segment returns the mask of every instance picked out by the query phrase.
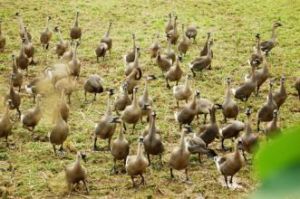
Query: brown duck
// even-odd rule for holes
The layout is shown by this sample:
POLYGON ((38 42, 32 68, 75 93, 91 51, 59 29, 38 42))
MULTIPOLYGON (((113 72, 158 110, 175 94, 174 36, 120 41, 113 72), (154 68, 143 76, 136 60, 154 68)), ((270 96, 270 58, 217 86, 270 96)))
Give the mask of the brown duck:
POLYGON ((73 27, 70 30, 70 37, 72 41, 75 40, 79 39, 80 40, 82 35, 82 31, 80 27, 79 26, 78 21, 79 13, 77 10, 76 15, 73 27))
POLYGON ((6 44, 6 38, 3 36, 2 31, 2 20, 0 20, 0 52, 3 52, 6 44))
POLYGON ((46 23, 46 27, 44 31, 42 33, 41 31, 40 37, 40 41, 44 49, 45 48, 47 50, 48 50, 49 44, 50 41, 52 36, 52 32, 49 27, 49 22, 51 19, 50 15, 49 17, 48 15, 46 23))
POLYGON ((56 48, 55 51, 58 57, 59 58, 64 55, 64 53, 68 50, 69 46, 69 42, 64 40, 61 34, 61 32, 58 26, 56 27, 55 27, 54 31, 58 34, 59 40, 60 41, 56 44, 56 48))
POLYGON ((174 81, 177 83, 174 85, 178 86, 178 82, 179 82, 183 74, 183 70, 181 69, 180 64, 179 62, 182 61, 182 57, 180 56, 178 56, 176 60, 176 61, 165 74, 165 79, 167 88, 169 88, 170 89, 171 87, 169 83, 169 81, 174 81))
POLYGON ((15 55, 12 55, 12 69, 11 78, 12 84, 14 87, 18 87, 19 89, 19 93, 20 91, 22 86, 23 80, 23 75, 19 70, 16 64, 16 59, 15 55))
POLYGON ((9 111, 10 107, 10 98, 6 103, 6 108, 4 113, 0 119, 0 138, 5 138, 6 140, 6 146, 9 147, 8 138, 8 136, 12 134, 12 130, 13 124, 10 119, 10 115, 9 111))

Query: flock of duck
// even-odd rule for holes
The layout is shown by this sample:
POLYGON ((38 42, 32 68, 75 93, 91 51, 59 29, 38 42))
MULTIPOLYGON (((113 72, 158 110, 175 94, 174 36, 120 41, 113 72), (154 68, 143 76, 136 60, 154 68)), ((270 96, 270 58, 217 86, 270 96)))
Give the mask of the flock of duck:
MULTIPOLYGON (((188 170, 190 154, 197 154, 201 163, 201 154, 214 159, 217 168, 223 176, 228 187, 228 179, 231 184, 234 176, 241 169, 245 162, 247 153, 252 153, 259 140, 259 131, 261 131, 261 122, 267 123, 263 131, 267 139, 272 138, 280 133, 280 128, 277 123, 278 112, 287 99, 284 75, 280 80, 280 88, 274 92, 269 63, 267 58, 269 53, 276 45, 276 29, 282 26, 280 22, 274 22, 271 40, 261 42, 260 34, 256 34, 256 45, 249 61, 252 70, 251 74, 246 75, 244 82, 237 88, 231 88, 231 78, 226 78, 227 85, 223 104, 217 104, 208 99, 200 97, 200 92, 191 88, 190 81, 197 73, 206 70, 214 70, 211 66, 213 58, 213 41, 211 33, 207 33, 207 39, 198 57, 191 61, 188 67, 192 75, 182 69, 181 60, 192 46, 192 42, 196 40, 197 28, 192 25, 186 28, 182 24, 182 33, 178 31, 177 17, 170 14, 165 30, 168 47, 164 53, 158 37, 151 45, 149 49, 150 57, 156 60, 156 65, 160 68, 166 83, 167 91, 171 88, 170 82, 175 82, 172 92, 177 104, 177 110, 173 114, 181 132, 181 136, 178 146, 173 149, 167 164, 170 170, 170 176, 174 178, 173 170, 185 170, 186 180, 189 180, 188 170), (246 102, 253 94, 258 96, 261 86, 269 79, 269 91, 266 102, 262 104, 257 114, 257 132, 253 131, 251 125, 251 108, 246 109, 247 120, 242 122, 237 119, 241 111, 235 99, 246 102), (225 139, 234 139, 234 150, 220 157, 210 146, 216 138, 221 140, 221 148, 225 151, 230 150, 223 145, 225 139), (200 115, 204 115, 204 124, 194 131, 191 125, 200 115), (222 128, 218 126, 215 113, 221 109, 224 119, 224 124, 222 128), (180 80, 184 78, 184 83, 180 85, 180 80), (173 50, 173 46, 177 46, 177 51, 173 50), (209 114, 209 122, 205 121, 209 114), (185 103, 180 106, 181 100, 185 103)), ((137 186, 135 178, 141 176, 141 184, 145 183, 144 176, 146 169, 151 163, 151 157, 159 156, 161 166, 163 166, 162 156, 165 150, 165 146, 162 139, 162 131, 156 126, 156 113, 153 107, 154 102, 148 92, 148 81, 158 78, 153 75, 145 76, 145 84, 142 96, 137 96, 138 87, 141 83, 143 76, 143 70, 139 63, 140 49, 136 44, 135 34, 132 34, 133 48, 124 56, 125 78, 120 87, 120 93, 111 88, 104 88, 102 78, 95 74, 89 76, 83 86, 86 101, 88 93, 94 94, 94 101, 98 93, 108 92, 106 111, 101 119, 96 125, 94 131, 94 150, 102 150, 97 145, 97 138, 106 140, 114 162, 112 172, 117 172, 116 161, 123 161, 127 174, 131 177, 133 186, 137 186), (136 155, 129 154, 131 145, 126 138, 127 125, 133 124, 132 130, 134 133, 136 124, 146 118, 149 123, 138 139, 138 147, 136 155), (111 99, 112 95, 116 95, 112 106, 111 99), (118 136, 113 140, 114 134, 118 129, 118 136)), ((58 57, 58 63, 43 70, 40 76, 33 79, 23 87, 23 76, 29 73, 28 69, 31 64, 36 64, 35 51, 30 33, 24 24, 21 14, 16 13, 20 26, 20 53, 12 56, 12 70, 9 81, 10 87, 4 101, 6 109, 0 120, 0 138, 5 138, 9 147, 8 136, 12 134, 12 127, 17 121, 11 120, 11 110, 16 110, 23 127, 34 133, 36 127, 43 116, 40 103, 47 95, 49 88, 54 89, 59 97, 53 113, 53 125, 49 133, 49 140, 56 155, 61 155, 64 149, 63 147, 69 133, 69 114, 71 107, 71 95, 76 89, 81 70, 81 63, 77 55, 77 49, 80 45, 82 34, 82 30, 79 25, 79 12, 77 12, 74 24, 70 31, 71 43, 62 37, 60 27, 55 27, 54 31, 59 37, 55 52, 58 57), (33 96, 34 107, 28 110, 20 112, 21 101, 20 92, 26 92, 33 96), (59 151, 55 148, 60 145, 59 151)), ((82 181, 88 193, 87 176, 87 171, 80 161, 86 159, 86 154, 78 151, 76 161, 72 164, 65 167, 66 178, 70 193, 74 187, 82 181)), ((113 41, 109 34, 113 23, 111 21, 106 32, 95 50, 97 61, 101 58, 105 58, 107 52, 111 51, 113 41)), ((47 50, 52 39, 52 30, 48 27, 51 17, 47 17, 47 24, 45 29, 40 35, 40 42, 43 48, 47 50)), ((1 32, 1 22, 0 25, 0 50, 4 51, 6 42, 5 37, 1 32)), ((300 77, 295 84, 300 98, 300 77)))

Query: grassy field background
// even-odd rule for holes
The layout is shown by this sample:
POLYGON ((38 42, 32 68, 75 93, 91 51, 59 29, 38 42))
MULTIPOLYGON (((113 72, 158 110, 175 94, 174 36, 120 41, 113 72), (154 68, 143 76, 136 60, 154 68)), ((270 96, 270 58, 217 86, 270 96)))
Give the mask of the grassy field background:
MULTIPOLYGON (((276 78, 275 89, 279 87, 279 78, 283 73, 287 79, 286 85, 289 96, 280 111, 280 124, 283 129, 300 121, 300 104, 293 86, 296 77, 300 76, 299 64, 300 40, 299 42, 300 22, 298 15, 300 11, 300 2, 296 0, 234 1, 176 1, 119 1, 115 0, 107 1, 58 1, 54 0, 42 1, 38 0, 24 1, 0 0, 0 17, 2 21, 2 31, 8 40, 5 51, 0 54, 0 93, 1 99, 8 90, 8 76, 11 70, 11 53, 19 54, 19 25, 15 15, 17 11, 21 13, 28 28, 33 37, 38 65, 30 67, 26 82, 39 75, 43 68, 59 62, 54 54, 54 48, 58 36, 53 35, 49 52, 44 51, 39 43, 39 34, 44 28, 47 15, 52 16, 51 28, 59 24, 65 38, 69 37, 69 29, 73 23, 76 9, 80 11, 79 23, 83 30, 82 41, 77 54, 83 66, 78 86, 78 91, 73 94, 72 99, 70 122, 70 134, 65 144, 69 150, 65 158, 54 157, 51 144, 44 142, 33 142, 29 132, 21 127, 20 123, 16 122, 10 141, 15 147, 7 149, 2 139, 0 143, 0 190, 6 190, 9 198, 60 198, 66 196, 67 190, 64 180, 63 166, 74 161, 76 149, 88 152, 88 161, 85 165, 89 174, 88 181, 91 192, 89 196, 83 196, 83 192, 73 193, 73 197, 84 198, 109 197, 133 197, 144 198, 149 196, 168 198, 196 197, 213 198, 244 198, 258 185, 252 166, 247 165, 236 176, 243 189, 230 190, 222 186, 220 182, 221 178, 215 167, 213 161, 203 158, 203 163, 199 164, 196 157, 191 157, 190 173, 192 184, 181 182, 184 177, 182 172, 175 172, 176 180, 170 180, 167 164, 161 170, 151 167, 146 170, 146 185, 132 190, 130 177, 126 175, 110 175, 112 158, 109 152, 92 152, 94 123, 104 114, 107 95, 99 96, 96 102, 85 104, 82 85, 88 75, 95 73, 103 76, 105 87, 118 88, 124 77, 123 55, 132 48, 131 33, 136 34, 138 44, 141 48, 141 62, 145 75, 150 74, 161 75, 159 68, 150 59, 147 50, 152 42, 155 33, 159 32, 162 45, 165 49, 166 45, 164 27, 169 12, 174 12, 178 17, 179 24, 194 24, 199 26, 197 44, 193 44, 182 64, 183 69, 189 73, 187 65, 199 52, 199 48, 203 46, 207 32, 212 31, 214 40, 214 59, 211 71, 205 71, 202 79, 199 74, 192 82, 193 88, 199 90, 202 96, 222 103, 226 77, 231 77, 235 86, 241 83, 245 74, 249 72, 248 60, 255 42, 254 35, 259 32, 264 40, 270 38, 272 23, 278 19, 284 24, 278 31, 279 44, 272 52, 269 59, 272 65, 271 70, 272 76, 276 78), (96 64, 94 50, 107 28, 109 19, 113 21, 111 36, 113 40, 113 50, 106 60, 96 64)), ((173 116, 175 104, 171 91, 166 88, 163 78, 148 83, 158 117, 158 125, 162 130, 166 151, 163 158, 164 162, 168 161, 170 151, 178 143, 180 135, 173 116)), ((51 128, 50 116, 53 110, 53 99, 42 98, 44 117, 35 130, 39 135, 46 135, 51 128)), ((251 96, 248 105, 253 105, 254 111, 252 116, 254 128, 256 112, 265 100, 269 87, 264 84, 258 97, 251 96)), ((31 98, 22 90, 22 99, 21 112, 33 106, 31 98)), ((131 144, 131 155, 136 151, 138 134, 134 135, 130 134, 126 135, 131 144)), ((139 123, 137 127, 139 134, 145 125, 139 123)), ((222 116, 218 112, 217 119, 221 127, 222 116)), ((212 146, 219 149, 220 144, 218 140, 212 146)), ((244 104, 239 102, 242 112, 244 111, 244 104)), ((1 102, 0 112, 3 113, 4 108, 1 102)), ((240 114, 239 119, 244 119, 244 114, 240 114)), ((101 146, 105 146, 107 142, 101 142, 101 146)))

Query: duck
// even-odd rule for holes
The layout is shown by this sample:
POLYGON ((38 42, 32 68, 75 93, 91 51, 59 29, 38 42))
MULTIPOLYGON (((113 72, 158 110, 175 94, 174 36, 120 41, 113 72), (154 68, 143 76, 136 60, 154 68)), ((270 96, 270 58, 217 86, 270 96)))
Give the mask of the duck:
POLYGON ((113 166, 112 170, 115 174, 116 172, 116 161, 119 160, 123 160, 124 162, 124 168, 126 164, 126 160, 129 153, 130 147, 130 145, 124 134, 125 132, 124 128, 122 126, 122 119, 121 121, 119 117, 113 117, 111 123, 120 124, 121 128, 119 129, 119 133, 117 138, 112 141, 111 144, 110 150, 113 157, 113 166))
POLYGON ((49 15, 47 18, 46 27, 44 31, 42 33, 41 31, 40 37, 40 41, 44 49, 45 48, 47 51, 48 49, 50 40, 51 40, 52 35, 52 31, 50 31, 49 26, 49 22, 51 19, 51 18, 49 15))
POLYGON ((21 46, 19 54, 16 58, 16 63, 17 67, 21 69, 22 70, 26 70, 26 74, 28 75, 28 73, 29 59, 25 53, 25 51, 24 47, 23 42, 21 42, 21 46))
POLYGON ((235 138, 236 140, 239 136, 241 131, 243 131, 245 128, 245 123, 237 120, 231 120, 233 121, 229 121, 223 128, 219 129, 219 134, 221 138, 221 148, 223 151, 227 151, 229 149, 225 147, 224 142, 227 139, 235 138))
POLYGON ((145 136, 143 141, 145 150, 149 164, 151 164, 150 155, 157 155, 159 156, 161 165, 163 164, 162 161, 162 154, 164 151, 164 144, 163 144, 161 136, 156 131, 155 120, 156 122, 156 113, 154 110, 151 114, 152 119, 150 121, 150 127, 147 135, 145 136))
POLYGON ((186 75, 184 84, 182 85, 175 85, 173 88, 173 96, 175 97, 177 105, 178 108, 179 106, 179 101, 185 100, 187 102, 189 98, 190 98, 192 94, 192 90, 189 83, 190 76, 188 75, 186 75))
POLYGON ((249 61, 251 66, 251 67, 255 67, 257 68, 263 61, 263 57, 260 44, 260 34, 258 34, 260 33, 256 34, 256 40, 257 44, 255 49, 254 50, 254 51, 251 56, 249 61))
POLYGON ((172 48, 171 42, 172 41, 168 40, 168 44, 167 49, 165 53, 165 57, 170 60, 171 60, 172 64, 173 65, 176 60, 176 56, 177 57, 174 50, 172 48))
POLYGON ((20 28, 19 33, 21 40, 24 40, 25 38, 25 34, 27 34, 29 40, 31 41, 32 37, 30 33, 28 31, 25 25, 24 24, 23 19, 20 13, 18 11, 16 14, 17 18, 18 16, 19 24, 20 28))
POLYGON ((182 126, 183 125, 185 124, 190 125, 194 119, 195 115, 197 114, 196 103, 197 98, 200 96, 200 92, 198 91, 196 91, 192 100, 188 103, 182 108, 179 110, 175 112, 174 117, 175 115, 175 119, 179 124, 180 130, 182 126))
POLYGON ((282 26, 283 25, 279 22, 275 22, 273 25, 272 30, 272 35, 270 40, 265 41, 261 42, 260 47, 261 45, 261 49, 266 55, 267 57, 269 53, 277 44, 276 35, 275 31, 277 28, 282 26))
POLYGON ((126 76, 130 75, 130 74, 134 68, 138 68, 141 69, 139 61, 139 57, 138 55, 140 50, 141 49, 137 48, 135 50, 135 58, 133 62, 128 63, 125 67, 125 74, 126 76))
POLYGON ((178 51, 181 55, 185 55, 189 48, 191 43, 190 42, 189 38, 186 35, 184 31, 184 24, 182 24, 182 38, 179 43, 177 47, 178 51))
POLYGON ((198 159, 199 163, 202 163, 201 156, 201 155, 205 154, 209 156, 210 156, 210 153, 213 153, 211 149, 208 149, 205 142, 199 137, 198 137, 196 133, 192 133, 192 137, 187 137, 186 141, 187 143, 187 147, 190 153, 193 154, 198 154, 198 159))
POLYGON ((105 113, 97 124, 96 124, 94 132, 94 149, 95 151, 99 151, 100 150, 97 146, 97 138, 106 139, 108 140, 108 150, 109 150, 111 146, 110 145, 112 137, 116 129, 116 123, 112 123, 111 121, 113 118, 114 117, 112 113, 111 105, 110 101, 112 94, 113 96, 113 92, 114 91, 110 90, 108 95, 106 111, 105 113))
POLYGON ((238 143, 240 148, 241 148, 244 159, 247 161, 246 155, 245 152, 249 153, 253 153, 255 150, 257 146, 259 141, 259 137, 257 133, 254 133, 251 127, 251 119, 250 117, 252 112, 251 108, 247 108, 246 111, 247 120, 245 124, 245 131, 243 135, 238 138, 238 143))
POLYGON ((11 110, 16 109, 18 113, 19 119, 21 116, 20 106, 21 102, 21 97, 19 93, 14 90, 11 79, 10 81, 10 87, 9 91, 6 95, 4 99, 5 103, 8 102, 9 108, 11 110))
POLYGON ((35 49, 32 42, 29 39, 26 28, 25 31, 23 42, 24 52, 30 60, 29 64, 31 65, 35 65, 37 63, 34 60, 35 49))
POLYGON ((186 139, 185 138, 187 134, 192 133, 192 130, 190 126, 184 126, 181 131, 181 135, 180 142, 179 146, 175 147, 172 151, 170 155, 170 158, 168 164, 170 168, 170 172, 171 178, 174 178, 173 169, 178 170, 185 170, 186 180, 187 181, 189 181, 188 170, 190 153, 187 147, 186 139))
POLYGON ((109 24, 108 28, 106 32, 100 41, 100 43, 105 43, 107 46, 107 50, 110 51, 112 47, 112 38, 110 37, 110 33, 112 25, 112 21, 110 21, 109 24))
POLYGON ((131 104, 131 102, 132 102, 130 97, 129 96, 128 92, 127 83, 123 83, 120 89, 120 93, 116 96, 114 103, 114 109, 119 116, 119 111, 123 111, 126 107, 127 106, 131 104))
POLYGON ((216 106, 215 104, 211 107, 210 112, 210 123, 203 126, 199 128, 199 130, 197 134, 206 144, 206 147, 215 140, 215 138, 219 137, 219 129, 218 125, 216 121, 216 116, 215 114, 216 110, 216 106))
POLYGON ((76 15, 73 27, 70 30, 70 37, 72 41, 75 40, 79 39, 80 40, 81 40, 82 32, 81 28, 79 26, 78 21, 79 13, 77 10, 76 15))
POLYGON ((127 85, 127 88, 128 94, 133 94, 134 90, 135 87, 138 86, 138 85, 140 81, 139 81, 142 77, 142 70, 139 68, 134 68, 132 72, 126 77, 123 83, 127 85))
POLYGON ((156 63, 159 67, 162 72, 162 73, 164 77, 164 73, 168 71, 172 65, 172 60, 171 60, 164 56, 162 56, 160 50, 158 50, 157 53, 156 59, 156 63))
POLYGON ((263 64, 262 62, 263 67, 261 69, 255 70, 255 76, 257 85, 256 88, 256 96, 258 96, 260 88, 263 84, 263 83, 267 81, 267 79, 271 76, 269 70, 270 65, 267 61, 265 56, 263 56, 263 64))
POLYGON ((202 56, 195 59, 190 63, 189 62, 189 67, 194 77, 196 77, 195 69, 197 71, 201 71, 205 69, 211 69, 212 58, 212 54, 211 47, 213 42, 211 40, 208 45, 208 51, 207 55, 202 56))
POLYGON ((2 31, 2 20, 0 20, 0 52, 3 52, 6 44, 6 38, 7 37, 3 36, 2 31))
POLYGON ((300 101, 300 77, 298 77, 295 82, 295 85, 294 86, 298 93, 298 97, 300 101))
POLYGON ((281 130, 279 126, 278 125, 278 111, 276 108, 273 112, 273 117, 272 121, 268 122, 267 124, 264 132, 267 138, 267 139, 274 138, 279 135, 281 134, 281 130))
POLYGON ((182 57, 181 56, 177 56, 176 62, 175 62, 165 74, 166 87, 169 89, 171 89, 171 87, 169 83, 169 81, 174 81, 177 83, 174 85, 178 86, 178 82, 179 82, 183 74, 183 70, 181 69, 179 61, 180 62, 182 61, 182 57))
POLYGON ((169 19, 165 26, 165 31, 166 35, 169 31, 173 30, 174 27, 172 21, 172 15, 170 12, 168 15, 169 19))
MULTIPOLYGON (((205 43, 203 47, 200 52, 200 58, 201 56, 205 56, 207 55, 209 51, 208 52, 208 47, 211 41, 210 39, 211 37, 211 32, 208 32, 207 34, 207 38, 205 43)), ((211 53, 211 57, 213 58, 213 53, 212 49, 210 49, 211 53)))
POLYGON ((93 74, 88 77, 89 78, 85 81, 84 85, 84 89, 85 101, 87 100, 87 93, 94 93, 94 99, 92 100, 96 101, 96 95, 103 92, 104 90, 104 89, 101 77, 100 76, 96 74, 93 74))
POLYGON ((269 87, 269 93, 267 99, 267 100, 258 111, 257 118, 257 131, 260 131, 260 122, 268 122, 272 120, 273 118, 273 111, 276 109, 278 109, 277 105, 274 99, 273 98, 272 90, 273 86, 273 82, 271 81, 270 80, 269 87))
POLYGON ((128 175, 131 176, 133 187, 136 187, 136 182, 135 184, 134 178, 139 175, 141 178, 141 183, 139 184, 145 184, 144 176, 143 175, 146 171, 147 166, 148 168, 149 163, 146 157, 144 156, 143 151, 143 137, 139 137, 139 141, 138 145, 137 154, 135 155, 128 155, 126 159, 126 163, 125 167, 128 175))
POLYGON ((197 35, 197 27, 193 25, 189 25, 191 26, 188 26, 185 32, 186 37, 190 38, 188 39, 193 39, 194 43, 195 43, 197 35))
POLYGON ((211 108, 214 104, 211 100, 201 97, 201 96, 200 94, 196 102, 196 107, 197 113, 196 115, 198 120, 199 115, 202 114, 204 115, 204 119, 203 121, 204 125, 206 123, 207 115, 210 114, 210 110, 211 108))
POLYGON ((157 53, 161 48, 161 46, 159 40, 159 34, 156 35, 156 40, 152 43, 149 49, 150 54, 150 58, 155 58, 157 57, 157 53))
POLYGON ((73 50, 72 57, 71 61, 68 62, 68 65, 70 73, 71 76, 78 77, 80 76, 81 67, 81 63, 79 59, 78 60, 77 51, 79 44, 79 42, 76 42, 75 46, 73 50))
POLYGON ((244 165, 245 163, 240 151, 240 146, 238 142, 235 147, 235 151, 231 153, 226 154, 222 156, 216 156, 214 157, 214 161, 216 165, 218 171, 223 175, 227 188, 229 188, 228 181, 228 177, 230 177, 229 182, 232 186, 233 182, 233 178, 236 173, 239 172, 244 165))
POLYGON ((274 101, 276 102, 277 107, 278 111, 282 105, 283 105, 287 98, 287 94, 285 86, 285 76, 282 76, 280 80, 280 86, 279 90, 275 91, 274 95, 273 96, 274 101))
POLYGON ((66 122, 68 122, 70 112, 70 108, 65 99, 65 93, 63 89, 61 93, 60 100, 58 102, 57 108, 58 106, 58 111, 59 111, 61 115, 63 120, 66 122))
POLYGON ((75 162, 69 165, 65 166, 64 170, 65 172, 65 178, 67 183, 69 194, 70 195, 73 190, 74 186, 75 185, 79 185, 80 181, 81 182, 83 183, 86 190, 86 193, 89 194, 89 189, 87 183, 87 170, 81 163, 81 158, 85 163, 86 161, 86 154, 82 152, 78 151, 77 153, 75 162))
POLYGON ((60 151, 63 152, 63 145, 67 138, 69 133, 69 126, 65 120, 62 117, 61 113, 57 107, 54 111, 55 111, 54 116, 54 123, 55 123, 53 127, 50 131, 48 137, 49 135, 49 140, 52 145, 53 149, 55 155, 57 155, 56 145, 60 145, 60 151))
POLYGON ((232 93, 235 98, 245 102, 247 102, 252 93, 254 92, 257 87, 257 81, 256 77, 255 68, 253 67, 251 67, 252 71, 252 74, 250 78, 248 79, 242 84, 238 87, 236 88, 232 88, 231 91, 232 93))
POLYGON ((136 35, 133 33, 132 33, 133 47, 132 51, 129 52, 125 55, 124 55, 123 59, 124 57, 124 64, 125 66, 131 62, 133 62, 135 59, 135 51, 137 47, 136 44, 136 35))
POLYGON ((22 114, 21 117, 21 122, 24 128, 28 129, 29 131, 34 132, 35 127, 36 127, 42 118, 42 113, 40 105, 40 100, 41 96, 39 95, 37 95, 37 102, 34 108, 29 109, 22 114))
POLYGON ((77 84, 77 77, 72 77, 68 76, 68 77, 63 78, 59 80, 55 83, 55 88, 60 94, 63 90, 65 93, 65 94, 68 98, 68 103, 71 104, 71 96, 74 91, 75 91, 77 84))
POLYGON ((57 33, 59 38, 59 42, 56 45, 55 52, 58 57, 59 58, 64 55, 65 51, 66 53, 69 47, 69 42, 64 40, 62 36, 61 32, 58 26, 57 25, 54 29, 54 33, 55 32, 57 33))
POLYGON ((10 119, 10 105, 11 101, 10 99, 6 102, 6 106, 5 111, 1 118, 0 119, 0 138, 5 138, 6 140, 6 146, 9 147, 8 136, 10 136, 12 133, 13 124, 10 119))
POLYGON ((106 53, 108 49, 108 47, 107 43, 103 42, 102 43, 101 41, 95 50, 96 57, 97 61, 98 64, 99 60, 99 57, 102 57, 104 61, 106 53))
POLYGON ((173 29, 172 29, 166 33, 167 39, 170 40, 171 44, 175 45, 176 44, 179 37, 178 31, 177 28, 177 16, 174 17, 173 29))
POLYGON ((222 111, 224 119, 224 123, 228 122, 227 121, 227 118, 232 118, 236 120, 239 112, 239 109, 237 104, 232 97, 231 88, 231 79, 229 78, 228 77, 226 81, 227 83, 227 88, 225 92, 225 99, 222 105, 221 106, 222 111))
POLYGON ((137 92, 138 88, 136 86, 133 90, 133 99, 131 104, 125 108, 123 112, 121 114, 121 118, 124 123, 123 123, 126 130, 126 123, 131 124, 133 124, 133 132, 135 129, 135 127, 142 115, 142 111, 138 103, 137 96, 137 92))
MULTIPOLYGON (((150 106, 152 106, 153 102, 153 100, 150 95, 149 97, 148 86, 148 81, 150 80, 146 79, 145 82, 144 90, 142 96, 139 97, 138 103, 142 111, 141 114, 141 122, 144 116, 148 117, 149 115, 149 110, 147 109, 144 110, 143 108, 145 105, 150 106)), ((149 118, 146 119, 149 120, 149 118)))
POLYGON ((13 53, 12 58, 12 69, 11 78, 12 84, 14 87, 18 87, 20 93, 21 89, 23 81, 23 75, 19 70, 16 64, 16 57, 13 53))

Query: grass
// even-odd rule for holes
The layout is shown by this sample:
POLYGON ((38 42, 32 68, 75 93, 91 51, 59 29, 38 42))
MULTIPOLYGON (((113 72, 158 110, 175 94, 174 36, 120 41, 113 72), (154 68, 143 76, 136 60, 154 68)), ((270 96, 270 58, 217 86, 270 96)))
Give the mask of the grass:
MULTIPOLYGON (((235 86, 241 83, 245 74, 249 72, 247 61, 255 43, 254 36, 258 31, 264 39, 269 39, 272 22, 280 19, 284 25, 278 32, 279 45, 272 51, 270 58, 272 65, 271 72, 276 81, 275 87, 278 88, 280 75, 284 74, 287 78, 286 84, 289 96, 286 102, 280 111, 280 124, 283 129, 300 121, 299 104, 293 86, 295 78, 300 76, 299 63, 299 20, 300 2, 291 0, 241 1, 236 0, 230 1, 177 1, 132 1, 93 1, 89 0, 81 1, 19 1, 0 0, 0 17, 3 21, 3 32, 7 39, 6 50, 0 54, 0 96, 4 96, 8 89, 7 77, 11 69, 10 57, 12 53, 19 54, 19 26, 14 14, 19 10, 33 37, 33 41, 36 51, 37 66, 30 67, 30 75, 26 82, 38 75, 42 69, 58 62, 54 52, 54 45, 57 41, 57 36, 53 36, 49 52, 44 52, 39 43, 39 34, 44 29, 46 16, 53 16, 51 27, 59 25, 65 38, 68 38, 68 32, 73 22, 76 10, 80 11, 80 25, 83 30, 83 38, 78 52, 82 67, 78 90, 72 97, 70 127, 71 131, 66 143, 68 149, 88 151, 88 163, 85 165, 89 174, 88 181, 91 192, 88 198, 105 197, 128 197, 147 198, 156 197, 173 198, 177 197, 232 198, 244 198, 257 186, 258 182, 250 165, 245 166, 236 176, 244 188, 234 191, 224 188, 219 181, 220 176, 211 160, 203 158, 203 163, 199 164, 195 157, 191 157, 190 173, 192 184, 181 183, 183 176, 182 172, 176 172, 176 180, 171 180, 167 166, 160 170, 151 167, 146 170, 146 185, 132 190, 130 178, 126 175, 109 175, 113 157, 107 152, 92 152, 92 136, 94 125, 104 111, 107 95, 99 96, 96 102, 85 105, 82 84, 89 74, 97 73, 103 77, 105 86, 117 88, 124 78, 122 57, 131 47, 131 32, 136 33, 137 41, 142 51, 141 62, 145 74, 161 75, 158 67, 151 61, 147 52, 155 33, 160 32, 163 47, 167 46, 163 32, 168 12, 176 12, 180 23, 199 25, 197 41, 197 45, 193 45, 184 60, 182 66, 187 73, 187 63, 197 56, 206 36, 206 32, 211 31, 215 40, 213 48, 214 52, 213 70, 204 72, 202 79, 199 74, 192 82, 193 88, 200 90, 202 96, 209 98, 216 102, 222 102, 226 77, 232 77, 235 86), (113 40, 113 50, 106 60, 96 64, 94 50, 107 27, 109 19, 113 21, 111 36, 113 40)), ((69 151, 64 159, 55 157, 50 144, 46 142, 33 142, 29 133, 17 122, 14 126, 14 132, 10 139, 16 146, 12 149, 6 149, 4 141, 0 141, 0 190, 6 190, 9 198, 60 198, 66 195, 67 190, 64 180, 63 167, 74 160, 75 154, 69 151), (13 170, 7 170, 11 163, 13 170)), ((162 135, 167 148, 163 160, 167 162, 171 149, 179 142, 179 133, 173 117, 175 106, 171 91, 165 89, 164 79, 160 78, 149 84, 158 118, 158 125, 163 131, 162 135)), ((37 132, 45 136, 51 128, 50 116, 52 109, 53 98, 44 98, 42 102, 44 109, 44 117, 37 127, 37 132)), ((250 98, 248 105, 252 105, 255 113, 266 99, 268 87, 265 83, 259 96, 250 98)), ((21 110, 23 111, 33 106, 31 98, 23 92, 21 110)), ((129 134, 125 135, 131 143, 131 154, 135 153, 138 135, 129 134)), ((144 124, 137 124, 138 133, 144 128, 144 124)), ((83 197, 80 192, 74 193, 74 197, 83 197)), ((218 139, 211 147, 219 147, 218 139)), ((219 112, 217 116, 218 121, 223 120, 219 112)), ((240 108, 244 111, 244 104, 240 102, 240 108)), ((239 119, 244 119, 244 114, 240 114, 239 119)), ((255 114, 253 114, 253 127, 255 123, 255 114)), ((107 145, 102 141, 101 146, 107 145)))

